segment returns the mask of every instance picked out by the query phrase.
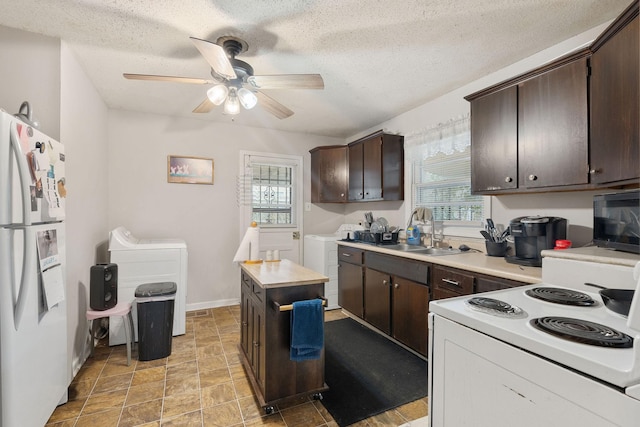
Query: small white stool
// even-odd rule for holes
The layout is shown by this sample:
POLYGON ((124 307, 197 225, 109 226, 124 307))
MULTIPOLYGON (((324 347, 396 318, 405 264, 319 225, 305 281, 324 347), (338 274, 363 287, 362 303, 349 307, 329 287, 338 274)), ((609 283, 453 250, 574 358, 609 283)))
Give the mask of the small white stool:
POLYGON ((133 319, 131 311, 132 307, 130 302, 119 302, 116 306, 110 309, 101 311, 95 310, 86 310, 86 317, 90 324, 89 332, 91 344, 91 355, 93 355, 94 349, 94 338, 98 328, 99 323, 93 320, 113 316, 119 316, 123 317, 123 322, 125 327, 125 331, 127 351, 127 365, 129 366, 131 362, 131 351, 134 344, 133 323, 133 319))

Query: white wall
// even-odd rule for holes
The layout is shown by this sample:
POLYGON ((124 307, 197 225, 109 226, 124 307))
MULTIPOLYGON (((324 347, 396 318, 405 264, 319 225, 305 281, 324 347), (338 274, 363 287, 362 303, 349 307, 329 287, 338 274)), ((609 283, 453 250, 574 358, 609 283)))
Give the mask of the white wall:
MULTIPOLYGON (((496 72, 478 79, 441 97, 383 123, 364 130, 348 139, 352 141, 379 129, 392 133, 407 135, 470 112, 470 105, 463 97, 470 94, 535 68, 578 48, 585 46, 605 30, 609 23, 605 23, 496 72)), ((569 236, 574 242, 575 246, 583 245, 591 241, 592 219, 592 199, 594 192, 566 192, 524 195, 509 195, 492 197, 492 209, 491 216, 497 224, 508 225, 510 220, 518 216, 529 215, 560 216, 568 219, 570 224, 569 236)), ((361 218, 364 211, 375 209, 374 216, 384 216, 385 213, 396 219, 390 223, 404 228, 411 212, 409 202, 403 204, 402 214, 385 211, 386 204, 350 206, 347 218, 361 218)), ((411 177, 405 174, 405 201, 411 196, 411 177)), ((409 168, 405 165, 407 174, 409 168)))
POLYGON ((107 107, 88 79, 68 46, 63 41, 61 51, 60 139, 65 145, 66 155, 67 190, 66 219, 67 241, 67 271, 68 343, 74 376, 88 355, 89 349, 87 344, 88 328, 85 313, 88 307, 90 267, 98 262, 105 262, 104 252, 99 245, 108 231, 107 224, 108 201, 107 196, 107 107))
MULTIPOLYGON (((309 201, 309 185, 310 148, 338 143, 337 139, 202 121, 120 111, 110 111, 108 131, 109 202, 108 213, 110 229, 123 225, 139 238, 180 238, 187 242, 189 263, 188 270, 187 309, 225 305, 239 302, 239 267, 231 261, 240 242, 239 208, 236 199, 236 183, 240 150, 304 156, 305 201, 309 201), (171 154, 214 158, 214 185, 174 184, 167 183, 167 157, 171 154)), ((305 212, 304 232, 317 232, 317 225, 330 215, 318 208, 310 212, 305 212)))

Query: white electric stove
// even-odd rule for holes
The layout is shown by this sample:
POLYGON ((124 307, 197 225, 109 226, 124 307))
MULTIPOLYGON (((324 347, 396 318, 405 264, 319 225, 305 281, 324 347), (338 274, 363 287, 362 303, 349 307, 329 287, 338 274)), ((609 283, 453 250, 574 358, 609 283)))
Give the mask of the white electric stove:
POLYGON ((604 305, 597 289, 584 285, 585 278, 607 287, 635 289, 637 281, 633 279, 633 259, 609 263, 596 262, 591 258, 579 259, 549 259, 549 273, 543 263, 543 283, 493 292, 430 302, 430 330, 429 369, 430 423, 433 427, 486 426, 637 426, 640 420, 640 291, 637 291, 629 318, 613 312, 604 305))

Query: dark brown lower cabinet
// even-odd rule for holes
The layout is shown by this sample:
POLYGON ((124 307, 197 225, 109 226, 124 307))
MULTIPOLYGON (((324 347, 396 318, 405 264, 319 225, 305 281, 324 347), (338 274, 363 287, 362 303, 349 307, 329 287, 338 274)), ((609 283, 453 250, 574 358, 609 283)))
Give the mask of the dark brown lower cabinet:
POLYGON ((304 395, 319 393, 327 389, 324 379, 324 351, 320 359, 295 362, 290 360, 290 333, 291 311, 280 312, 277 308, 277 304, 284 305, 303 300, 313 299, 324 295, 324 283, 286 286, 280 286, 272 288, 264 288, 242 271, 241 278, 241 358, 260 404, 269 413, 273 410, 271 406, 282 400, 304 395))
POLYGON ((459 269, 434 265, 432 275, 432 286, 433 290, 432 297, 433 300, 455 297, 504 289, 525 285, 527 283, 481 274, 459 269))
POLYGON ((393 279, 392 290, 393 317, 392 328, 392 336, 399 341, 405 344, 423 355, 427 355, 428 331, 428 318, 429 288, 427 285, 419 283, 406 279, 397 277, 393 279))
POLYGON ((391 279, 388 273, 384 273, 370 268, 365 268, 365 276, 364 303, 365 309, 364 320, 385 333, 391 335, 391 279))
POLYGON ((363 251, 359 249, 343 246, 338 246, 338 302, 341 307, 347 311, 361 318, 364 318, 364 300, 363 271, 363 251))

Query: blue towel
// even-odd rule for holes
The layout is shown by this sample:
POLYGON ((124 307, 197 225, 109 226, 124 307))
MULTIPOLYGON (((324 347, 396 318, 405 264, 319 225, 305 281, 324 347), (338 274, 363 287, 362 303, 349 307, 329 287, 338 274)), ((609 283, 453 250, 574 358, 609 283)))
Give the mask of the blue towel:
POLYGON ((294 302, 291 318, 291 331, 290 360, 298 362, 305 360, 319 359, 324 345, 324 321, 322 300, 318 299, 294 302))

